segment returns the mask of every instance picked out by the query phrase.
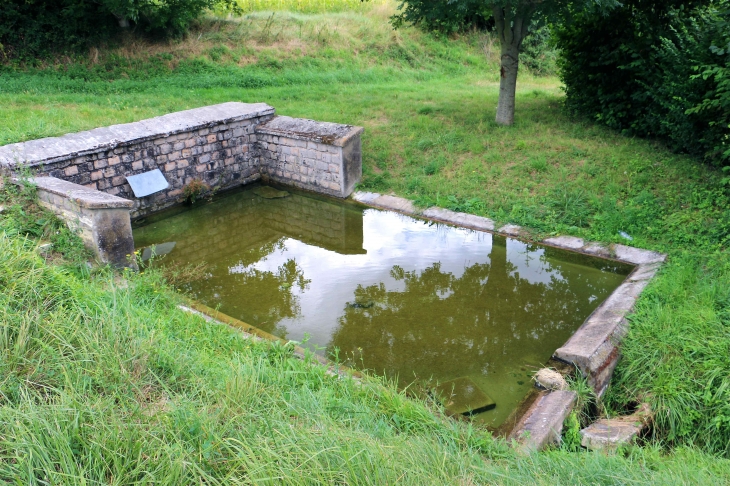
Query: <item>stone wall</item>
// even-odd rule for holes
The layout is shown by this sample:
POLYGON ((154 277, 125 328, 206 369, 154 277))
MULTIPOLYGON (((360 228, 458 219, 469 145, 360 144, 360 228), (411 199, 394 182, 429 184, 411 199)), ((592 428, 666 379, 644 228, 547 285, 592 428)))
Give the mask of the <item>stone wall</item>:
MULTIPOLYGON (((361 175, 361 127, 275 116, 273 107, 263 103, 251 104, 229 102, 170 114, 137 122, 106 127, 83 132, 7 145, 0 148, 0 169, 13 175, 22 167, 29 168, 36 176, 47 177, 43 183, 54 186, 50 179, 82 186, 89 194, 98 191, 106 195, 128 201, 130 217, 137 218, 184 201, 184 188, 193 181, 204 182, 209 190, 222 190, 255 181, 262 178, 337 197, 348 197, 361 175), (135 193, 128 178, 156 170, 161 172, 165 180, 148 191, 135 193)), ((62 208, 65 204, 54 199, 66 197, 60 188, 52 198, 51 207, 62 208)), ((69 221, 69 226, 78 227, 72 220, 79 215, 60 211, 69 221)), ((56 183, 70 194, 78 189, 56 183)), ((144 184, 148 176, 134 178, 132 182, 144 184)), ((101 260, 108 261, 101 249, 95 248, 101 260)))
POLYGON ((51 176, 134 201, 132 218, 165 208, 182 201, 184 186, 194 179, 200 179, 212 188, 225 189, 259 179, 259 159, 254 130, 256 125, 274 117, 274 109, 266 104, 225 103, 217 105, 179 112, 138 122, 107 127, 60 137, 43 139, 0 147, 0 164, 12 167, 20 163, 35 169, 38 174, 51 176), (126 177, 160 168, 170 186, 165 190, 146 197, 136 199, 126 177))
POLYGON ((317 192, 339 197, 348 197, 362 174, 361 163, 361 143, 360 138, 363 128, 280 116, 257 126, 256 132, 261 152, 261 172, 263 178, 317 192))
POLYGON ((28 166, 39 175, 51 176, 133 201, 132 217, 139 217, 183 201, 183 187, 194 180, 200 180, 213 189, 226 189, 263 178, 321 193, 346 198, 361 176, 361 127, 275 116, 273 108, 263 103, 249 104, 230 102, 166 115, 137 122, 95 129, 90 131, 8 145, 0 148, 0 166, 12 171, 20 165, 28 166), (135 197, 126 177, 154 170, 159 169, 169 184, 166 189, 144 197, 135 197))

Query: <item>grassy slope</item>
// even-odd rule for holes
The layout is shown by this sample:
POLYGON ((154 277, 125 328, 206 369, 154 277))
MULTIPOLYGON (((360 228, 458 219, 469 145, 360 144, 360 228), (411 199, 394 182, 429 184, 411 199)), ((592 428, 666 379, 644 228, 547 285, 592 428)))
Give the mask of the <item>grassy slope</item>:
MULTIPOLYGON (((517 123, 513 128, 496 127, 492 121, 497 95, 497 74, 489 40, 473 34, 451 42, 410 30, 392 33, 384 22, 388 12, 379 8, 368 14, 253 16, 233 25, 209 21, 199 33, 178 44, 152 46, 137 42, 113 51, 91 52, 84 61, 33 71, 4 71, 0 77, 0 144, 139 119, 176 110, 230 100, 270 102, 281 114, 365 125, 363 187, 406 195, 425 205, 433 203, 527 225, 539 232, 576 234, 605 241, 620 241, 619 230, 632 234, 636 245, 669 251, 672 259, 657 283, 641 301, 609 401, 617 408, 631 398, 647 394, 658 408, 659 438, 680 444, 694 442, 715 453, 727 453, 730 438, 728 298, 728 258, 725 252, 729 216, 726 192, 717 172, 646 141, 629 140, 588 123, 569 119, 560 108, 561 95, 555 80, 523 76, 519 85, 517 123)), ((450 478, 489 471, 526 477, 544 471, 545 483, 580 475, 583 481, 649 480, 654 473, 681 482, 682 475, 707 469, 712 461, 681 448, 667 462, 653 449, 643 449, 627 459, 556 453, 526 460, 513 457, 488 441, 482 446, 488 454, 507 454, 505 460, 475 466, 471 463, 436 467, 448 454, 476 461, 461 432, 439 423, 428 434, 447 437, 426 454, 415 437, 392 447, 423 465, 410 474, 448 474, 450 478), (648 460, 646 469, 635 467, 648 460)), ((189 339, 184 352, 213 367, 257 357, 253 351, 228 348, 213 359, 212 350, 233 338, 219 329, 202 340, 189 339)), ((334 444, 355 438, 360 426, 319 403, 304 415, 323 416, 340 432, 331 432, 334 444)), ((369 406, 381 400, 377 395, 355 405, 369 426, 382 419, 394 436, 402 436, 391 409, 383 415, 369 406)), ((201 327, 198 321, 178 326, 146 327, 140 330, 141 342, 153 335, 156 343, 181 343, 175 332, 201 327)), ((215 420, 217 397, 196 400, 186 394, 175 403, 189 402, 199 420, 215 420)), ((268 368, 272 393, 283 393, 290 387, 279 363, 268 368)), ((318 455, 305 474, 345 474, 342 464, 317 469, 318 455)), ((127 414, 109 405, 110 425, 128 428, 127 414)), ((215 388, 209 380, 194 383, 188 391, 195 397, 215 388)), ((170 308, 167 295, 162 319, 190 322, 170 308)), ((412 421, 417 429, 435 423, 420 409, 412 421)), ((120 315, 136 316, 138 302, 129 300, 120 315)), ((286 430, 305 443, 306 426, 286 430)), ((387 446, 375 433, 366 450, 387 446)), ((130 330, 147 319, 127 317, 130 330)), ((99 302, 133 290, 117 289, 99 302)), ((220 373, 218 387, 234 374, 220 373)), ((714 471, 727 471, 727 463, 718 462, 714 471)), ((167 423, 171 431, 181 432, 181 424, 167 423)), ((27 404, 26 413, 46 413, 27 404)), ((278 474, 293 470, 283 462, 278 474)), ((386 467, 384 458, 367 459, 386 467)), ((31 388, 20 379, 18 390, 31 388)), ((192 455, 203 450, 193 442, 192 455)), ((80 296, 78 305, 93 305, 80 296)), ((164 433, 153 426, 146 433, 164 433)), ((269 445, 272 454, 285 451, 269 445)))

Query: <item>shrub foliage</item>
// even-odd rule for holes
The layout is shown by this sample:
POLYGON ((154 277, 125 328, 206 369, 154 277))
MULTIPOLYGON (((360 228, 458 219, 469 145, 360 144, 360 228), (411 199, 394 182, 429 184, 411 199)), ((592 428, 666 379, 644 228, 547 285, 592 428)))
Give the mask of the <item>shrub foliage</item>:
POLYGON ((556 35, 561 54, 559 62, 569 108, 629 134, 663 139, 676 151, 701 156, 718 163, 730 164, 730 28, 730 2, 705 0, 691 2, 672 0, 628 0, 607 15, 591 13, 572 13, 573 22, 556 23, 556 35))
POLYGON ((28 60, 62 50, 78 49, 93 43, 108 39, 126 28, 156 35, 179 35, 206 9, 215 7, 235 8, 235 0, 4 0, 0 17, 0 60, 17 58, 28 60))
POLYGON ((393 25, 397 27, 407 23, 420 25, 427 30, 448 33, 453 33, 473 28, 491 30, 494 26, 491 8, 487 3, 479 0, 461 0, 457 1, 441 0, 410 0, 401 2, 398 8, 399 13, 392 18, 393 25))

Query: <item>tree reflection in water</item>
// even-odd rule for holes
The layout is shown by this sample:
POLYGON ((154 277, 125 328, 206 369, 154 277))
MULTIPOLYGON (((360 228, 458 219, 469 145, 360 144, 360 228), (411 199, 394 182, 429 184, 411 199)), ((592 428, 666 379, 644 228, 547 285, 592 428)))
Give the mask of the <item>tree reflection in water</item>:
POLYGON ((579 273, 562 268, 570 263, 558 260, 548 260, 549 249, 540 258, 540 266, 546 270, 544 281, 521 277, 518 266, 509 261, 506 247, 495 242, 489 263, 479 263, 466 267, 459 278, 442 270, 438 262, 421 271, 405 271, 397 265, 391 268, 390 277, 404 284, 406 289, 388 290, 385 284, 358 286, 351 301, 345 305, 343 314, 328 346, 330 352, 337 350, 354 364, 390 376, 398 376, 402 386, 416 379, 445 381, 463 376, 486 379, 490 374, 499 381, 511 380, 513 384, 527 385, 530 368, 542 365, 550 355, 610 292, 611 288, 604 279, 615 280, 615 275, 593 272, 579 273), (562 277, 564 269, 571 274, 570 282, 562 277), (521 368, 526 373, 514 373, 521 368))
POLYGON ((287 198, 266 201, 247 190, 170 217, 135 230, 135 241, 142 246, 174 241, 175 247, 163 261, 169 265, 208 262, 209 278, 193 282, 182 289, 191 297, 272 334, 298 340, 310 335, 309 346, 350 359, 351 364, 398 378, 403 386, 417 378, 442 382, 466 376, 498 403, 490 415, 496 424, 506 416, 530 388, 529 374, 544 363, 594 309, 622 281, 628 270, 615 264, 483 233, 421 221, 402 215, 362 208, 294 194, 287 198))

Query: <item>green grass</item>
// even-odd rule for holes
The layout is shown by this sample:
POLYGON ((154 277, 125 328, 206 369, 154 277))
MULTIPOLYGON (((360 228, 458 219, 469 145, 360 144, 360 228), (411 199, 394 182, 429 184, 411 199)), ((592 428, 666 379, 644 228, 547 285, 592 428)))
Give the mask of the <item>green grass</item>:
POLYGON ((638 483, 671 484, 722 482, 730 480, 730 464, 682 446, 668 456, 655 447, 635 449, 622 456, 568 453, 560 450, 529 456, 520 455, 485 432, 435 415, 429 404, 408 399, 389 384, 367 378, 363 382, 328 375, 314 359, 295 360, 289 347, 245 338, 240 332, 179 310, 179 299, 155 271, 127 275, 124 280, 103 267, 83 276, 67 266, 50 265, 37 254, 35 240, 20 236, 10 217, 0 219, 0 347, 0 478, 16 484, 521 484, 615 484, 638 483))
MULTIPOLYGON (((192 482, 193 476, 215 481, 385 483, 624 484, 632 482, 666 484, 728 482, 729 463, 713 457, 730 455, 730 295, 728 243, 730 207, 721 172, 648 141, 627 138, 564 113, 558 80, 520 73, 515 127, 498 127, 493 121, 499 89, 493 42, 477 33, 446 40, 411 29, 393 32, 386 26, 388 12, 376 8, 366 13, 253 15, 231 23, 207 20, 195 35, 176 43, 153 44, 132 40, 120 47, 38 68, 0 70, 0 144, 66 133, 224 101, 268 102, 281 114, 364 126, 362 189, 397 193, 424 205, 434 204, 526 226, 537 235, 570 234, 607 242, 627 243, 619 231, 632 235, 631 245, 669 252, 670 260, 639 302, 607 402, 608 413, 619 413, 634 400, 648 400, 657 412, 652 444, 616 457, 560 451, 520 458, 484 434, 435 419, 424 405, 411 402, 395 392, 324 377, 320 368, 288 358, 264 345, 241 340, 236 333, 178 312, 175 299, 154 274, 133 276, 125 289, 110 274, 47 266, 32 255, 31 243, 14 236, 1 237, 3 333, 26 336, 4 340, 1 389, 8 401, 2 405, 0 475, 25 483, 23 474, 53 477, 54 483, 75 482, 81 476, 112 483, 156 477, 161 482, 192 482), (11 295, 6 289, 31 288, 34 281, 42 290, 11 295)), ((6 234, 27 232, 43 215, 24 220, 15 212, 1 215, 6 234)))

